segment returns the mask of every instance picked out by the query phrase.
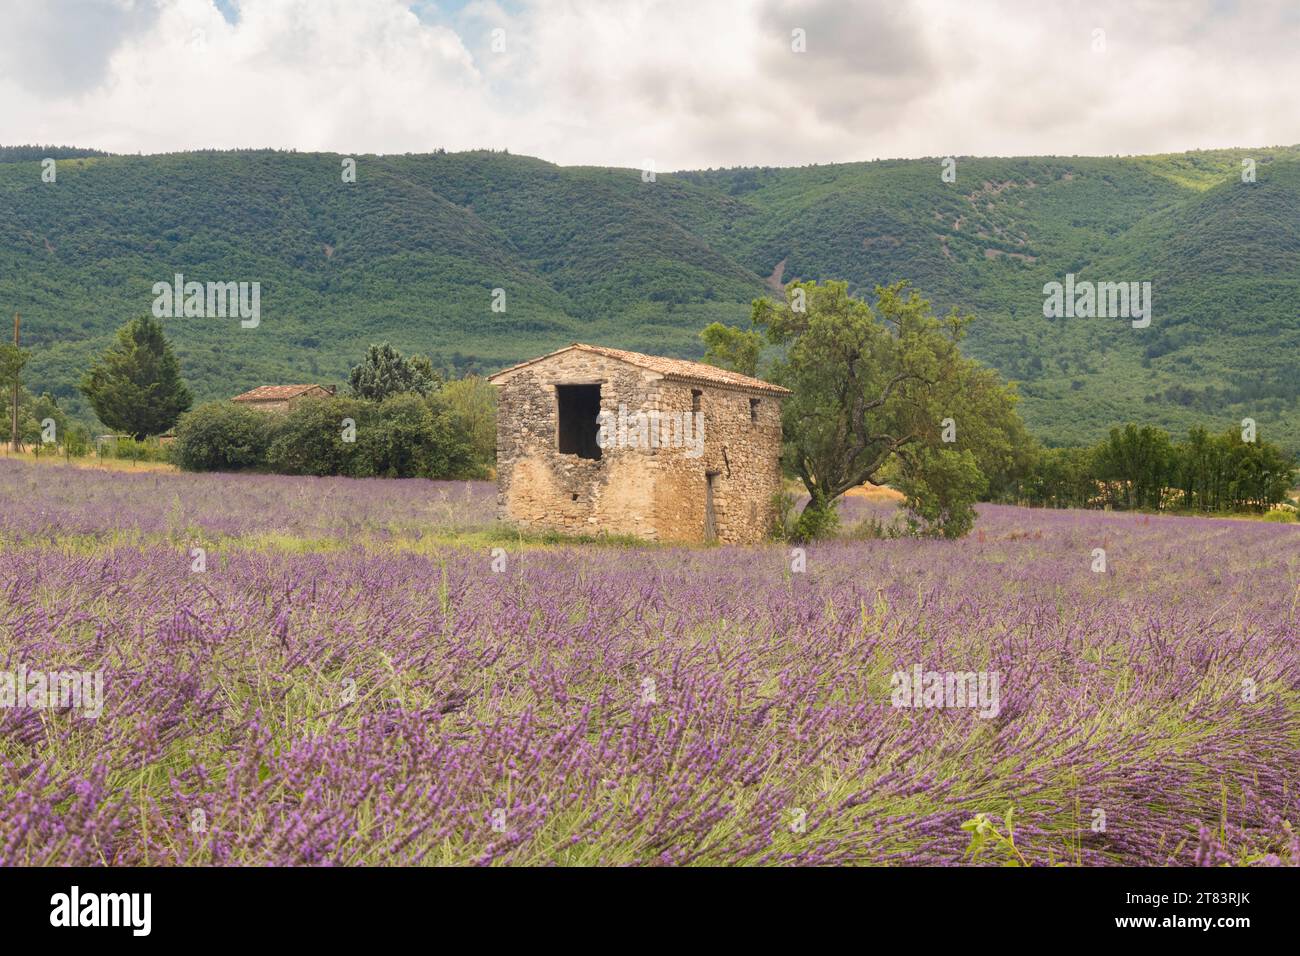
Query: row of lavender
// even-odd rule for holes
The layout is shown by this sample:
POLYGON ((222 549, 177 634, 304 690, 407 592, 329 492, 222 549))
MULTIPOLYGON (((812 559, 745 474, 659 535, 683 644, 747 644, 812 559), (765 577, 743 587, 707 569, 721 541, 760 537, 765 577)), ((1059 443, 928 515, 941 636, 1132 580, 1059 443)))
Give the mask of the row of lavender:
POLYGON ((491 483, 459 481, 386 481, 268 475, 180 474, 168 472, 106 472, 100 469, 58 466, 36 467, 8 459, 0 459, 0 535, 85 535, 107 537, 119 532, 175 535, 193 532, 205 536, 241 536, 269 532, 305 537, 347 538, 357 533, 382 538, 399 534, 415 536, 431 530, 446 532, 487 526, 493 519, 497 497, 491 483))
POLYGON ((0 668, 102 670, 104 706, 98 717, 14 705, 0 713, 0 863, 958 863, 968 858, 970 818, 1014 809, 1009 837, 980 860, 1039 863, 1300 862, 1300 622, 1300 529, 1260 523, 984 508, 975 535, 956 543, 908 540, 832 543, 808 548, 804 564, 789 549, 525 548, 494 557, 488 548, 421 543, 421 532, 490 522, 491 489, 409 482, 135 475, 0 466, 0 668), (895 674, 914 670, 997 674, 998 707, 897 706, 895 674), (196 572, 183 535, 201 529, 210 539, 205 570, 196 572))

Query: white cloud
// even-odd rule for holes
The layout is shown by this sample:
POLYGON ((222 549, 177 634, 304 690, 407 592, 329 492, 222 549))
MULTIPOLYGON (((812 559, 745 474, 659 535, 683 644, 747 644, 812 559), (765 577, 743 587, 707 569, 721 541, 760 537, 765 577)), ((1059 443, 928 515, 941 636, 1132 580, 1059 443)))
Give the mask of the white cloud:
POLYGON ((1238 5, 1199 0, 1051 4, 1024 0, 897 0, 875 3, 785 0, 475 0, 450 7, 390 0, 239 0, 234 24, 209 0, 18 0, 0 10, 0 142, 56 142, 128 152, 265 145, 355 153, 500 147, 565 163, 636 165, 649 156, 660 168, 845 161, 883 156, 971 154, 1112 154, 1300 142, 1300 13, 1282 0, 1238 5), (790 51, 793 28, 806 30, 807 53, 790 51), (505 52, 491 49, 492 29, 505 30, 505 52), (1105 30, 1105 51, 1092 49, 1095 28, 1105 30))

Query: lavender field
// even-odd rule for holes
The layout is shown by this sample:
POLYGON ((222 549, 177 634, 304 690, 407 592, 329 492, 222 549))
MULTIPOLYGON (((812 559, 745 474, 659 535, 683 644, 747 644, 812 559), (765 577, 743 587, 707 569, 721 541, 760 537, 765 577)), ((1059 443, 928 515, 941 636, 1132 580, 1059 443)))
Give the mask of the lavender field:
POLYGON ((789 546, 695 549, 598 543, 562 546, 517 538, 493 525, 494 489, 484 484, 117 473, 0 461, 0 670, 103 670, 103 714, 13 706, 0 710, 0 864, 1141 864, 1300 864, 1300 525, 983 507, 974 534, 958 542, 847 539, 808 547, 805 572, 793 571, 789 546), (891 703, 891 674, 923 669, 998 673, 1001 697, 996 717, 958 708, 902 708, 891 703), (972 857, 970 820, 985 812, 1001 834, 972 857), (1106 550, 1106 571, 1094 571, 1094 548, 1106 550), (493 548, 504 548, 504 570, 494 571, 493 548))

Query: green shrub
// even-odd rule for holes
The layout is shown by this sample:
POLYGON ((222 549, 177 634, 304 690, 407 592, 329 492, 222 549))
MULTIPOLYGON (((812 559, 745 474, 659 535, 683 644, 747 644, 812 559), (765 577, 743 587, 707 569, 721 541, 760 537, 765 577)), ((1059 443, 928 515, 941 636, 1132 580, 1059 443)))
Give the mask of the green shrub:
POLYGON ((142 462, 164 462, 170 459, 168 450, 162 446, 157 438, 147 438, 143 440, 137 440, 129 436, 119 435, 109 437, 101 442, 97 442, 97 453, 99 457, 142 462))
POLYGON ((484 469, 474 461, 470 438, 462 422, 455 418, 440 395, 424 398, 412 392, 390 397, 379 403, 377 421, 358 438, 370 473, 378 476, 440 478, 481 476, 484 469))
POLYGON ((256 411, 228 401, 207 402, 183 416, 177 428, 175 442, 172 447, 172 458, 178 466, 189 471, 229 471, 265 467, 272 427, 268 413, 256 411))
POLYGON ((974 504, 987 486, 987 481, 980 471, 974 455, 968 450, 957 451, 924 448, 911 457, 907 465, 899 469, 894 485, 906 495, 905 504, 908 527, 912 534, 927 537, 959 538, 969 532, 976 519, 974 504))
POLYGON ((484 474, 495 465, 497 399, 496 388, 483 378, 476 376, 467 377, 447 382, 438 393, 437 399, 445 404, 456 427, 464 431, 468 437, 474 463, 484 474))
POLYGON ((415 393, 401 393, 377 403, 344 397, 302 401, 276 422, 267 456, 268 466, 275 472, 316 476, 460 478, 483 477, 487 467, 475 460, 471 438, 463 422, 454 416, 438 393, 425 397, 415 393))
POLYGON ((352 398, 338 396, 300 401, 275 421, 267 457, 268 465, 274 472, 296 475, 368 477, 373 474, 360 450, 362 441, 377 418, 375 404, 352 398))
POLYGON ((794 525, 793 538, 798 541, 806 542, 833 535, 839 526, 839 514, 834 501, 827 502, 823 494, 819 491, 799 515, 794 525))

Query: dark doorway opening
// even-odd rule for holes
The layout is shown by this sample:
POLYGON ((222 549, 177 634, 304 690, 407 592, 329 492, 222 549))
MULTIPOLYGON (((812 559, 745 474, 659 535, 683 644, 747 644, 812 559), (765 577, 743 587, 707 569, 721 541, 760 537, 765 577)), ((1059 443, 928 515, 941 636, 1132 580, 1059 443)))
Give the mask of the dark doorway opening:
POLYGON ((599 460, 602 456, 598 441, 600 402, 600 384, 592 385, 557 385, 558 429, 558 449, 561 453, 574 454, 581 458, 599 460))

